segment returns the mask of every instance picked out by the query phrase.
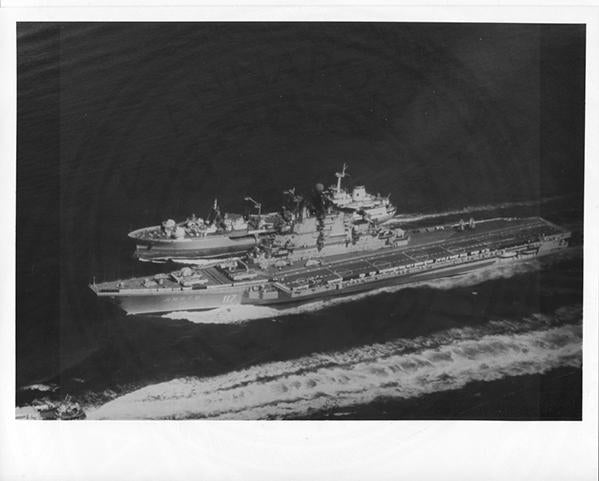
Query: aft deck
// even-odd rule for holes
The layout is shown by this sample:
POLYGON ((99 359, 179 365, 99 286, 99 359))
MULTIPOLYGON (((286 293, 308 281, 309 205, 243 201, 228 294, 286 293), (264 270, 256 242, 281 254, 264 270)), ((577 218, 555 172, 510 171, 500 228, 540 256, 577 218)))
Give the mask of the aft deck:
POLYGON ((269 268, 270 275, 279 282, 291 288, 303 285, 307 282, 329 283, 341 280, 358 277, 392 268, 406 268, 423 265, 435 261, 448 261, 469 255, 476 257, 490 251, 497 251, 519 245, 524 245, 547 236, 563 233, 562 229, 540 218, 529 219, 498 219, 479 223, 474 230, 458 231, 452 228, 434 231, 413 233, 410 243, 406 246, 391 249, 387 248, 358 255, 350 253, 323 258, 319 266, 307 267, 303 261, 279 269, 269 268))

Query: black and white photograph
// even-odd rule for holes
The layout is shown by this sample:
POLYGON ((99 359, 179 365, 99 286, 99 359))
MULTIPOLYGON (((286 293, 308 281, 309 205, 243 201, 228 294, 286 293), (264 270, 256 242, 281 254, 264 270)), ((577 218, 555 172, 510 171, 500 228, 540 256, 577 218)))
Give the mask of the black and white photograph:
POLYGON ((585 28, 581 25, 282 23, 22 23, 18 25, 17 282, 17 416, 62 419, 581 419, 582 266, 585 28))
POLYGON ((78 424, 91 431, 109 421, 157 421, 154 425, 205 420, 296 421, 424 421, 581 422, 583 407, 583 327, 598 320, 583 316, 585 241, 585 118, 587 27, 584 22, 263 21, 16 21, 16 71, 15 348, 14 425, 78 424))

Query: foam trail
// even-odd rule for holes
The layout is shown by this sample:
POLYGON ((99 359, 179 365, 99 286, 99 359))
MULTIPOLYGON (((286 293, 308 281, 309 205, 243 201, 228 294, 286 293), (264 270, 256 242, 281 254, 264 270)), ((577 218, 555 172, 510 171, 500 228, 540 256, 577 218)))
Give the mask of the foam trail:
POLYGON ((53 384, 33 384, 31 385, 25 386, 20 388, 20 390, 25 391, 36 391, 47 392, 51 391, 52 392, 57 390, 58 388, 59 387, 53 384))
POLYGON ((489 280, 508 278, 521 274, 537 271, 542 267, 558 261, 563 258, 579 254, 579 250, 573 248, 558 252, 546 257, 532 258, 528 260, 505 261, 458 276, 405 284, 396 286, 389 286, 348 296, 316 301, 289 308, 274 308, 263 306, 251 306, 247 305, 229 306, 206 311, 176 311, 165 314, 161 317, 172 319, 182 319, 199 324, 231 324, 247 322, 258 319, 273 318, 312 312, 336 305, 365 298, 374 295, 397 292, 403 289, 425 286, 445 290, 461 287, 476 285, 489 280))
POLYGON ((558 309, 553 315, 533 315, 520 321, 495 321, 478 328, 468 327, 440 332, 431 336, 412 339, 399 339, 383 344, 368 345, 343 352, 316 354, 290 361, 269 363, 209 378, 183 378, 145 387, 115 399, 86 413, 89 419, 110 419, 211 418, 244 419, 279 418, 302 415, 328 408, 339 408, 368 403, 379 397, 392 398, 414 398, 428 393, 457 389, 472 381, 490 381, 509 376, 540 373, 562 366, 580 367, 581 363, 582 323, 562 324, 582 318, 581 306, 558 309))
POLYGON ((429 219, 441 218, 453 215, 466 214, 478 212, 518 207, 528 207, 538 205, 565 198, 569 196, 554 196, 552 197, 547 197, 540 200, 536 200, 509 202, 471 206, 468 206, 461 209, 457 209, 440 212, 424 213, 415 213, 401 214, 397 215, 385 223, 402 222, 409 223, 429 219))
POLYGON ((232 324, 245 322, 253 320, 274 317, 281 314, 285 315, 285 311, 280 311, 276 309, 262 306, 242 305, 235 305, 204 311, 176 311, 165 314, 161 317, 172 319, 182 319, 199 324, 232 324))

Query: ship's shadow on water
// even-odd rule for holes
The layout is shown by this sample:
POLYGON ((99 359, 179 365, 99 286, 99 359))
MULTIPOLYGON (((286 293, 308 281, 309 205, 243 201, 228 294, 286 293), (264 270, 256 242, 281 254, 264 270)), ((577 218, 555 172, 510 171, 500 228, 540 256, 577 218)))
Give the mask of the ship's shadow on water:
MULTIPOLYGON (((550 267, 488 280, 481 283, 461 285, 459 280, 443 287, 419 286, 365 296, 353 301, 313 306, 304 311, 297 309, 269 312, 267 317, 242 322, 222 323, 196 323, 186 319, 168 318, 163 315, 125 316, 104 305, 104 320, 99 332, 96 350, 80 362, 61 371, 50 383, 60 386, 57 396, 69 393, 85 403, 96 405, 120 395, 148 385, 186 377, 208 378, 265 364, 292 360, 320 353, 344 351, 397 339, 425 338, 445 330, 483 327, 493 320, 520 322, 530 316, 546 315, 555 317, 554 312, 563 306, 576 306, 581 304, 580 257, 576 256, 553 261, 550 267)), ((35 393, 20 391, 18 402, 24 403, 35 393)), ((209 313, 189 313, 189 317, 208 319, 209 313)), ((560 322, 575 322, 579 318, 565 316, 560 322)))

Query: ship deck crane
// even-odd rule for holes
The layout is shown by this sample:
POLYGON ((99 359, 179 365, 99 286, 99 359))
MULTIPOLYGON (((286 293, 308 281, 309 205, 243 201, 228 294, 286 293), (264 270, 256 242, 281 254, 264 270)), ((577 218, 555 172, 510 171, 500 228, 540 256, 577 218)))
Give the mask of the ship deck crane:
POLYGON ((249 203, 250 201, 257 210, 258 214, 259 217, 261 214, 261 212, 262 204, 256 201, 251 197, 248 196, 243 199, 249 203))

